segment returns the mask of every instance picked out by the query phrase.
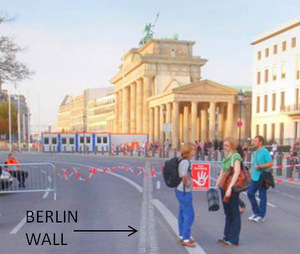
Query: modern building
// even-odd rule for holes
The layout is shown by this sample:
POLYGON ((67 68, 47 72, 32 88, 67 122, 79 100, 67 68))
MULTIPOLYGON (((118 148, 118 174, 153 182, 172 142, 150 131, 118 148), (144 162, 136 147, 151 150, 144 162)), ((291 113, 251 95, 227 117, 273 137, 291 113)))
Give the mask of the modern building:
POLYGON ((106 96, 111 93, 112 93, 113 89, 112 87, 106 87, 102 88, 98 88, 86 89, 80 94, 74 96, 66 95, 61 104, 59 108, 58 119, 58 131, 88 131, 88 103, 90 100, 94 100, 98 98, 102 98, 106 96))
POLYGON ((290 144, 292 139, 300 138, 300 17, 298 17, 255 38, 252 43, 253 47, 253 82, 252 121, 252 129, 254 135, 261 134, 268 140, 278 140, 281 144, 285 143, 290 144))
POLYGON ((242 117, 239 119, 239 103, 237 99, 237 90, 209 80, 201 80, 201 68, 209 61, 193 54, 193 46, 195 42, 189 41, 152 39, 141 47, 132 49, 124 55, 119 71, 110 81, 114 85, 115 101, 115 115, 114 132, 129 133, 144 133, 149 134, 149 141, 159 141, 161 145, 166 138, 170 139, 173 147, 177 148, 181 142, 193 142, 200 139, 204 140, 208 139, 221 138, 228 136, 238 136, 239 129, 244 139, 250 136, 250 125, 251 117, 246 119, 245 108, 251 104, 251 100, 245 100, 243 104, 242 117), (238 120, 242 122, 240 130, 237 125, 238 120))
POLYGON ((88 101, 88 113, 87 130, 91 132, 101 132, 99 131, 113 132, 113 131, 114 109, 115 97, 113 93, 104 97, 88 101))
MULTIPOLYGON (((7 90, 1 90, 0 93, 0 103, 2 102, 6 102, 10 101, 8 96, 10 96, 11 103, 14 108, 18 113, 17 119, 19 116, 20 118, 20 127, 18 128, 20 131, 20 136, 21 142, 26 141, 28 138, 28 123, 30 116, 29 109, 27 105, 26 98, 24 95, 12 94, 9 95, 7 90)), ((14 143, 18 138, 18 133, 16 132, 17 133, 13 133, 13 138, 12 136, 14 143)), ((6 134, 6 139, 8 139, 8 137, 6 134)), ((1 135, 1 131, 0 129, 0 133, 1 135)))

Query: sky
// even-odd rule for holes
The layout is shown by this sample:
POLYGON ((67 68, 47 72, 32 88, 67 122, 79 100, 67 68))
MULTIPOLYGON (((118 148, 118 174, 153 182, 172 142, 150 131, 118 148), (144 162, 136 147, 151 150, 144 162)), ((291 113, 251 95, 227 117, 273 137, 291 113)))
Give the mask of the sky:
MULTIPOLYGON (((35 73, 31 79, 19 82, 20 92, 26 96, 33 118, 33 123, 36 127, 56 124, 59 106, 66 94, 74 95, 80 93, 87 88, 110 86, 109 80, 118 72, 123 54, 133 48, 137 48, 140 40, 143 36, 144 25, 149 22, 153 23, 158 12, 160 16, 154 29, 154 38, 171 38, 175 32, 180 35, 178 39, 196 41, 193 54, 209 60, 202 70, 202 79, 210 79, 223 85, 238 86, 252 86, 252 50, 251 43, 255 37, 300 15, 300 0, 290 0, 155 0, 138 0, 134 1, 110 0, 0 0, 0 12, 14 19, 0 26, 0 35, 11 36, 19 46, 26 48, 25 52, 19 54, 19 60, 27 64, 35 73)), ((17 92, 12 84, 4 84, 3 88, 9 90, 12 94, 17 92)))

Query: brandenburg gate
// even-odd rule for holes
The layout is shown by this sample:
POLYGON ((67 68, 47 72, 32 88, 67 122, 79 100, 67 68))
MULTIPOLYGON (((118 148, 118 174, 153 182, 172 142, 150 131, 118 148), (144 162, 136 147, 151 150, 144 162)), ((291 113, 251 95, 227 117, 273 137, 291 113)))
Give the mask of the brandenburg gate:
MULTIPOLYGON (((193 54, 193 46, 195 42, 189 41, 152 39, 140 48, 133 48, 123 56, 119 72, 109 81, 114 85, 115 103, 115 111, 114 132, 121 133, 145 133, 149 135, 149 142, 157 141, 161 144, 168 138, 175 149, 182 142, 193 142, 197 140, 220 138, 227 136, 237 135, 237 129, 236 125, 238 113, 238 104, 236 100, 237 90, 209 80, 201 80, 201 68, 209 61, 193 54), (163 127, 166 122, 171 126, 171 132, 164 133, 163 127)), ((245 128, 242 128, 242 137, 245 138, 245 128)), ((241 120, 245 125, 245 116, 241 120)))

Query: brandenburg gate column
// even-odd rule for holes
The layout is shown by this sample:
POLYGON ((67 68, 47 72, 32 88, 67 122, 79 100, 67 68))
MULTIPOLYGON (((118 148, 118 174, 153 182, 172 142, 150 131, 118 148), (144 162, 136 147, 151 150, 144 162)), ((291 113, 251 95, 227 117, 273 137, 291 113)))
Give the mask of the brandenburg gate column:
POLYGON ((219 134, 218 138, 220 139, 224 139, 223 131, 224 123, 224 106, 225 105, 221 104, 219 106, 218 122, 218 132, 219 134))
POLYGON ((197 123, 198 107, 197 102, 192 102, 191 109, 191 124, 192 122, 191 131, 191 142, 194 142, 197 138, 197 123))
POLYGON ((158 141, 159 137, 159 106, 156 106, 154 109, 154 140, 157 141, 158 141))
MULTIPOLYGON (((171 123, 172 113, 171 107, 172 107, 171 103, 167 103, 166 106, 166 123, 171 123)), ((167 133, 166 135, 166 139, 169 139, 170 141, 170 133, 167 133)))
POLYGON ((131 106, 130 113, 130 133, 136 133, 136 85, 137 84, 133 83, 130 88, 130 108, 131 106))
POLYGON ((119 97, 118 99, 119 94, 117 91, 115 94, 115 103, 114 108, 115 114, 114 123, 113 130, 115 133, 119 132, 119 107, 118 102, 119 104, 119 97))
POLYGON ((150 95, 151 87, 151 77, 145 76, 143 79, 144 86, 143 97, 143 133, 149 134, 149 111, 148 104, 147 100, 150 95))
POLYGON ((201 140, 204 141, 207 139, 207 110, 206 108, 202 108, 200 112, 201 112, 201 140))
POLYGON ((149 111, 149 115, 150 113, 149 118, 149 140, 151 143, 154 139, 154 108, 150 108, 149 111))
POLYGON ((227 111, 227 137, 232 136, 232 128, 235 124, 233 122, 233 102, 228 102, 227 111))
POLYGON ((163 108, 164 110, 164 105, 161 105, 159 108, 159 142, 161 146, 163 146, 164 140, 164 133, 163 129, 164 119, 163 108))
POLYGON ((216 103, 214 102, 210 102, 210 106, 209 110, 210 108, 209 119, 209 137, 210 139, 214 139, 215 135, 215 123, 216 107, 216 103))
POLYGON ((119 111, 118 118, 118 132, 122 132, 122 120, 123 114, 122 116, 123 112, 122 106, 123 98, 123 93, 122 91, 124 90, 120 89, 118 93, 119 94, 118 98, 119 98, 118 106, 119 108, 118 113, 119 111))
POLYGON ((173 148, 178 148, 179 144, 178 142, 179 134, 179 103, 177 102, 173 102, 172 126, 172 144, 173 148))
POLYGON ((129 133, 129 123, 130 119, 129 114, 130 113, 129 108, 129 88, 127 87, 123 89, 123 125, 124 123, 123 129, 123 133, 129 133))
POLYGON ((143 91, 142 86, 142 82, 139 78, 139 80, 137 80, 136 91, 137 95, 136 100, 136 132, 138 133, 142 133, 142 100, 143 96, 142 91, 143 91))
POLYGON ((183 132, 184 136, 183 134, 183 139, 184 143, 188 143, 189 139, 189 118, 188 120, 189 112, 189 106, 187 105, 184 106, 183 119, 183 126, 184 130, 183 132))

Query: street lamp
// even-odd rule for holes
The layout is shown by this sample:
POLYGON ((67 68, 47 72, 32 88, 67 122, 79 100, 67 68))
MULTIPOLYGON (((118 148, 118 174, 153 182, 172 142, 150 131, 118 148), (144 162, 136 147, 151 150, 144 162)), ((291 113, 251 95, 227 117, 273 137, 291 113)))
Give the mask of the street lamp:
POLYGON ((242 105, 245 95, 242 91, 243 90, 240 90, 237 96, 239 103, 239 119, 238 123, 239 133, 239 144, 241 144, 241 134, 242 120, 241 122, 242 114, 242 105))

